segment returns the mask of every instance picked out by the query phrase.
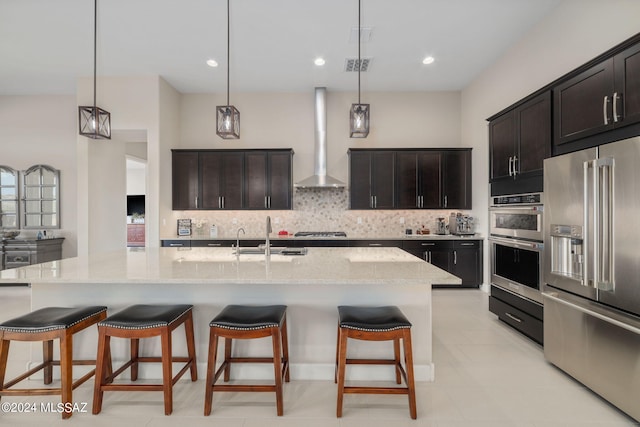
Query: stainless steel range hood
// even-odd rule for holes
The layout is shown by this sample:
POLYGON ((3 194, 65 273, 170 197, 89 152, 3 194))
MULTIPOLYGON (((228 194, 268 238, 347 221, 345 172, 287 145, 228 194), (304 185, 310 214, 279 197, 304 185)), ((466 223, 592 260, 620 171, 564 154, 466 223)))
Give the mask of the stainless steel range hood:
POLYGON ((315 141, 314 156, 315 174, 293 185, 298 188, 344 188, 346 184, 337 179, 327 175, 327 126, 326 115, 326 87, 319 87, 315 89, 315 141))

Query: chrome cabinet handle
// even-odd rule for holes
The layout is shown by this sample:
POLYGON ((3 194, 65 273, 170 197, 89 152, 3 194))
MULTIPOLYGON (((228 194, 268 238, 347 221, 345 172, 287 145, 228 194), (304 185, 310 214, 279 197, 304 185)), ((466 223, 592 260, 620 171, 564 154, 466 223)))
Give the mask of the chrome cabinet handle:
POLYGON ((613 119, 614 123, 620 121, 621 117, 618 115, 617 108, 618 101, 623 97, 616 92, 614 92, 613 97, 613 119))
POLYGON ((607 105, 609 101, 609 99, 608 95, 605 95, 603 101, 603 115, 604 125, 608 125, 609 123, 609 118, 607 112, 607 105))
POLYGON ((368 246, 373 247, 379 247, 383 245, 380 243, 369 243, 368 246))
POLYGON ((514 179, 518 173, 517 168, 517 164, 518 158, 517 156, 513 156, 513 162, 512 166, 513 172, 512 170, 513 175, 514 179))
POLYGON ((473 246, 476 244, 474 243, 460 243, 460 246, 473 246))
POLYGON ((225 201, 225 196, 223 196, 221 197, 222 201, 222 206, 223 210, 225 208, 225 204, 226 200, 225 201))
POLYGON ((220 247, 221 245, 221 243, 208 243, 207 246, 212 247, 220 247))
POLYGON ((505 315, 511 319, 519 323, 522 323, 522 320, 519 318, 515 316, 508 312, 505 312, 505 315))
POLYGON ((370 208, 374 208, 374 196, 370 196, 370 208))
POLYGON ((195 207, 198 208, 198 196, 196 196, 195 199, 195 207))
POLYGON ((513 162, 513 156, 510 156, 509 159, 508 170, 509 176, 513 176, 512 168, 513 162))
POLYGON ((420 244, 423 246, 435 246, 435 243, 425 242, 420 244))
POLYGON ((454 265, 457 265, 457 251, 455 250, 453 251, 454 259, 454 265))
POLYGON ((448 196, 445 195, 444 198, 444 207, 446 208, 448 205, 448 196))
POLYGON ((271 196, 268 196, 268 207, 271 208, 271 196))
POLYGON ((170 243, 169 247, 181 247, 185 245, 182 243, 170 243))

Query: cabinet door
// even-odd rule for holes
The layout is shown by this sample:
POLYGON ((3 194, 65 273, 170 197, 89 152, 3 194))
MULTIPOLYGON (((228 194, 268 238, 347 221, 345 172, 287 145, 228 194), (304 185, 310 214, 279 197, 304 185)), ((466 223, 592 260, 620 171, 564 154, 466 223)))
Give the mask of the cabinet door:
POLYGON ((435 209, 442 207, 443 196, 441 191, 443 190, 442 183, 443 173, 442 175, 443 157, 442 152, 436 151, 422 152, 418 154, 418 168, 419 194, 421 198, 420 203, 420 208, 435 209))
POLYGON ((462 282, 462 286, 476 286, 480 285, 482 281, 480 249, 480 242, 455 242, 451 262, 451 273, 461 278, 462 282))
POLYGON ((292 181, 291 158, 291 151, 287 152, 273 152, 268 154, 268 209, 292 209, 292 181))
POLYGON ((625 126, 640 121, 640 43, 622 52, 614 57, 615 81, 615 115, 612 115, 616 126, 625 126))
POLYGON ((442 207, 449 209, 471 209, 471 150, 457 150, 455 151, 443 151, 443 157, 444 162, 442 183, 443 191, 443 196, 442 207))
POLYGON ((377 209, 383 209, 394 208, 394 195, 395 165, 395 152, 390 151, 372 152, 372 175, 371 179, 372 185, 373 207, 377 209))
POLYGON ((613 128, 612 107, 613 81, 613 59, 609 59, 594 66, 582 73, 553 88, 554 110, 554 145, 556 146, 605 131, 613 128))
POLYGON ((245 173, 245 208, 250 209, 267 209, 267 191, 268 187, 267 182, 267 152, 247 152, 245 155, 245 164, 246 168, 245 173))
POLYGON ((551 96, 550 92, 546 92, 518 107, 515 112, 516 116, 518 149, 516 153, 515 168, 518 174, 541 174, 543 169, 543 160, 551 155, 551 96))
POLYGON ((199 188, 198 169, 199 164, 197 152, 174 152, 172 154, 172 208, 175 210, 198 209, 199 188))
POLYGON ((397 201, 397 208, 404 209, 420 207, 418 196, 418 154, 415 152, 405 152, 401 151, 396 153, 396 174, 395 178, 397 201))
POLYGON ((349 152, 350 160, 350 209, 369 209, 373 208, 371 200, 371 152, 366 152, 353 151, 349 152))
POLYGON ((490 182, 495 180, 511 176, 510 172, 511 168, 511 160, 514 155, 516 142, 516 129, 515 114, 512 110, 489 122, 490 168, 490 182))
POLYGON ((242 207, 243 159, 243 152, 200 152, 200 180, 202 199, 199 208, 210 210, 225 209, 239 209, 242 207))
POLYGON ((432 249, 428 249, 425 254, 427 261, 437 267, 442 269, 446 271, 450 271, 450 267, 452 256, 452 250, 448 247, 440 246, 436 244, 432 249))

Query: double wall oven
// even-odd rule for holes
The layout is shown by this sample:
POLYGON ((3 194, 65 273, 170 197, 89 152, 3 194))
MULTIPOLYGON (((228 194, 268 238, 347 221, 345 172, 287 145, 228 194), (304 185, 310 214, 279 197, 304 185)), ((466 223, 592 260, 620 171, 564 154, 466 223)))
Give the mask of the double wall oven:
POLYGON ((490 235, 489 239, 491 256, 491 283, 509 292, 536 302, 542 305, 541 285, 543 274, 543 234, 543 216, 542 193, 532 193, 515 195, 491 196, 489 209, 490 235))

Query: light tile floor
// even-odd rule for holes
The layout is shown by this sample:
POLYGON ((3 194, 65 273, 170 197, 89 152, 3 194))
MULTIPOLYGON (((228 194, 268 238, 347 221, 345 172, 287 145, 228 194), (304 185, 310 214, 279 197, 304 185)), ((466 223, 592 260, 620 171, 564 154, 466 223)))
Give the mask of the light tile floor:
MULTIPOLYGON (((161 393, 113 392, 105 394, 102 414, 91 416, 92 380, 75 390, 74 401, 88 403, 88 413, 78 413, 65 422, 56 414, 33 413, 13 414, 0 412, 0 425, 15 426, 77 426, 159 427, 180 425, 194 427, 299 427, 401 427, 410 426, 433 427, 568 427, 639 426, 636 422, 545 361, 542 348, 499 321, 488 310, 488 295, 478 290, 438 290, 433 291, 433 331, 436 380, 431 383, 418 383, 418 421, 409 419, 406 396, 346 395, 343 419, 335 418, 335 385, 329 381, 293 381, 285 386, 285 417, 275 416, 274 396, 270 393, 219 393, 214 396, 214 411, 210 417, 203 417, 204 385, 202 379, 196 383, 181 380, 174 389, 174 413, 164 417, 161 393)), ((0 321, 28 312, 30 306, 28 288, 0 287, 0 321)), ((9 375, 18 373, 25 365, 28 355, 28 345, 16 343, 10 352, 9 375)), ((56 398, 50 397, 4 397, 1 402, 57 402, 56 398)))

